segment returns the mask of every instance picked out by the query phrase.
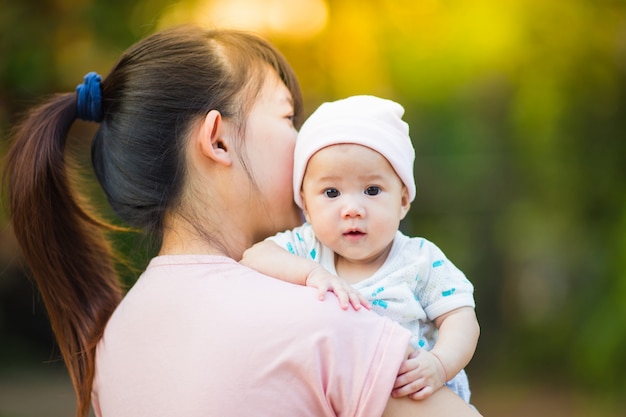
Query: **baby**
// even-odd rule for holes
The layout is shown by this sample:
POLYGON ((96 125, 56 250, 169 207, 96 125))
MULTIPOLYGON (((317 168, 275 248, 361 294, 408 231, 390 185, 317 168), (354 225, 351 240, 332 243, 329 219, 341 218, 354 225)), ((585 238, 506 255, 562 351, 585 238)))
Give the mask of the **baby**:
POLYGON ((297 284, 316 287, 321 295, 328 290, 335 291, 345 309, 350 302, 357 310, 361 304, 400 323, 413 333, 411 343, 415 350, 401 368, 393 392, 408 386, 412 389, 410 397, 417 400, 425 398, 446 384, 469 404, 470 388, 464 368, 472 358, 477 344, 479 328, 474 310, 473 286, 436 245, 423 238, 406 236, 398 230, 400 221, 405 217, 416 194, 413 167, 415 154, 408 132, 408 126, 402 119, 404 107, 392 101, 372 96, 354 96, 341 100, 322 104, 302 126, 295 146, 293 183, 295 201, 303 210, 306 221, 304 225, 269 238, 246 251, 241 262, 268 275, 297 284))

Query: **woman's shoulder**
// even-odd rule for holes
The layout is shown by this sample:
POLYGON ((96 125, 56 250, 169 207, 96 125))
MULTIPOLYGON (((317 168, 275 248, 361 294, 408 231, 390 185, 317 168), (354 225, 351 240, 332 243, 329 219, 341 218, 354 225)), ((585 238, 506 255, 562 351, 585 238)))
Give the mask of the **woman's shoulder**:
POLYGON ((135 322, 138 327, 160 327, 159 318, 167 314, 175 327, 175 321, 190 322, 209 322, 223 329, 251 320, 262 324, 263 332, 287 332, 292 335, 299 332, 321 334, 333 338, 348 334, 355 336, 368 333, 378 334, 400 332, 386 319, 370 311, 342 310, 335 295, 329 292, 320 300, 316 289, 289 283, 265 275, 227 258, 209 257, 175 258, 167 257, 153 260, 147 269, 122 302, 112 321, 126 327, 135 322), (288 328, 297 325, 298 329, 288 328))

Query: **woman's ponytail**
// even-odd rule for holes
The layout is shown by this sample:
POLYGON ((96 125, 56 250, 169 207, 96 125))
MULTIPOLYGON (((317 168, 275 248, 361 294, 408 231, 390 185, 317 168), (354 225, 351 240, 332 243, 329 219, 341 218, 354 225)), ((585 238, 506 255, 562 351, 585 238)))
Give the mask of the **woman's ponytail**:
MULTIPOLYGON (((121 300, 122 292, 109 244, 104 235, 103 224, 92 215, 82 202, 86 201, 71 187, 70 172, 65 153, 65 145, 69 129, 77 116, 77 99, 81 93, 58 95, 32 110, 14 132, 12 146, 7 156, 4 177, 7 188, 9 209, 14 231, 46 307, 50 321, 77 395, 77 416, 82 417, 88 415, 95 365, 95 348, 113 311, 121 300)), ((86 82, 84 86, 94 91, 86 82)))

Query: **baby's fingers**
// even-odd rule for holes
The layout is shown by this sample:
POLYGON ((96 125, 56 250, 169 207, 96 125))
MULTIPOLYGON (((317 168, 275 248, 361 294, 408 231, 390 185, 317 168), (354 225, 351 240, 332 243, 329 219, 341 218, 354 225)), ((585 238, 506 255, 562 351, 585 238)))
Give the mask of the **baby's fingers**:
POLYGON ((362 306, 369 310, 371 307, 367 299, 359 293, 353 290, 348 293, 349 297, 350 303, 355 310, 359 310, 362 306))
POLYGON ((400 397, 410 395, 414 399, 421 399, 415 397, 420 397, 425 394, 428 396, 432 392, 428 392, 429 387, 425 385, 425 380, 421 378, 420 379, 414 380, 407 383, 398 384, 398 380, 397 379, 392 392, 392 397, 400 397), (428 391, 421 394, 419 394, 423 391, 428 391))
POLYGON ((412 394, 407 395, 412 399, 415 400, 423 400, 427 398, 431 395, 432 395, 435 390, 430 386, 427 386, 412 394))
POLYGON ((351 303, 351 298, 349 294, 345 289, 341 288, 334 287, 329 290, 331 291, 335 294, 339 301, 340 307, 345 310, 348 309, 348 308, 351 303))
POLYGON ((329 291, 334 293, 338 300, 341 308, 345 310, 349 307, 350 303, 350 297, 349 293, 346 288, 342 286, 340 282, 336 278, 333 280, 324 280, 318 288, 320 292, 324 289, 324 292, 329 291))
POLYGON ((326 293, 328 290, 328 288, 324 285, 320 285, 317 289, 318 296, 319 300, 324 300, 325 298, 326 293))

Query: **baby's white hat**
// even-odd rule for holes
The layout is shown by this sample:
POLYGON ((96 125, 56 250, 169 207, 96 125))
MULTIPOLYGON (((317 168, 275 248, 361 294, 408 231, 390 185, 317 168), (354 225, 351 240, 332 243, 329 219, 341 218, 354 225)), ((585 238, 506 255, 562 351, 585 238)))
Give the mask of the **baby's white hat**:
POLYGON ((409 134, 408 124, 402 120, 404 109, 401 105, 393 101, 369 95, 360 95, 321 104, 302 125, 295 145, 293 182, 294 200, 301 209, 303 205, 300 193, 304 174, 309 160, 316 152, 327 146, 346 143, 362 145, 377 151, 388 160, 406 187, 411 201, 415 198, 416 188, 413 172, 415 153, 409 134))

